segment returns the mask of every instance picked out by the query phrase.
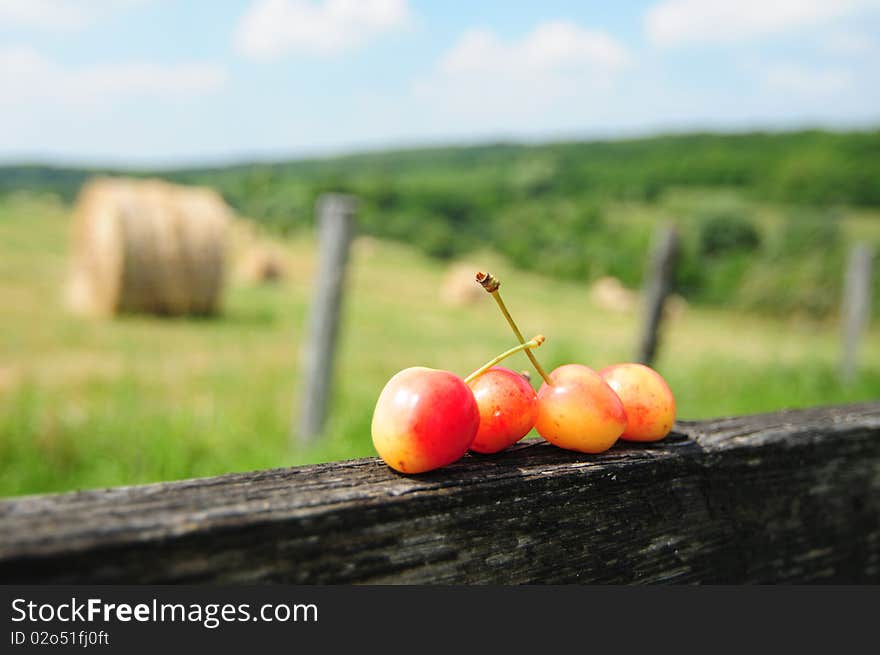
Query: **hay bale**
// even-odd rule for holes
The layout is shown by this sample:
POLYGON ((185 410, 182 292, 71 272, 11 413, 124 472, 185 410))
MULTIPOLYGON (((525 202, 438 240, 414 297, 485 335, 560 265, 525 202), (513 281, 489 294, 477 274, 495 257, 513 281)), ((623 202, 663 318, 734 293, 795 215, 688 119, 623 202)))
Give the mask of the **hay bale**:
POLYGON ((687 311, 689 304, 685 298, 677 294, 671 294, 666 299, 663 310, 665 319, 675 320, 679 318, 687 311))
POLYGON ((287 278, 291 274, 292 262, 282 243, 268 235, 257 225, 251 221, 243 219, 235 219, 230 223, 227 252, 237 281, 246 285, 255 285, 277 283, 287 278))
POLYGON ((471 304, 482 299, 486 294, 483 288, 475 279, 475 273, 479 268, 466 264, 458 264, 450 267, 445 274, 441 289, 441 298, 447 305, 460 306, 471 304))
POLYGON ((376 255, 379 249, 377 239, 367 235, 360 235, 355 237, 352 243, 352 252, 355 257, 370 258, 376 255))
POLYGON ((92 315, 111 315, 124 312, 136 312, 160 315, 213 314, 219 310, 223 285, 226 254, 226 231, 232 213, 216 192, 204 188, 180 186, 157 180, 139 180, 119 178, 98 178, 85 185, 79 196, 74 218, 73 257, 69 289, 69 301, 74 312, 92 315))
POLYGON ((638 294, 627 288, 616 278, 608 276, 597 279, 591 286, 590 295, 593 302, 599 307, 604 310, 625 314, 634 312, 638 304, 638 294))
POLYGON ((13 390, 18 384, 20 376, 17 371, 10 366, 4 366, 0 365, 0 398, 4 398, 6 396, 11 394, 13 390))
POLYGON ((280 282, 288 276, 288 266, 284 255, 278 247, 267 243, 254 243, 241 255, 237 270, 237 278, 248 284, 268 284, 280 282))

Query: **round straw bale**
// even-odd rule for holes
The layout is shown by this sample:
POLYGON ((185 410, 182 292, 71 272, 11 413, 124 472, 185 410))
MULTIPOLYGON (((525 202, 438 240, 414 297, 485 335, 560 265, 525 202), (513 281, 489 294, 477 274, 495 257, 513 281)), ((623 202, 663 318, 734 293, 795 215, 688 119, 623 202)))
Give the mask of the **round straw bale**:
POLYGON ((265 243, 254 243, 242 254, 237 270, 239 279, 250 284, 263 284, 280 282, 288 276, 288 266, 283 254, 278 247, 265 243))
POLYGON ((139 312, 159 315, 212 314, 219 310, 223 284, 226 253, 226 229, 232 213, 216 192, 204 188, 180 186, 157 180, 98 178, 88 183, 80 193, 74 217, 73 260, 68 296, 75 311, 95 315, 109 315, 125 312, 139 312))
POLYGON ((485 295, 485 291, 475 279, 475 272, 479 268, 472 265, 464 264, 458 264, 450 267, 445 274, 441 291, 442 300, 448 304, 461 306, 477 302, 485 295))
POLYGON ((663 310, 664 316, 669 319, 676 319, 682 316, 688 309, 688 301, 680 295, 676 294, 671 294, 666 299, 663 310))
POLYGON ((591 285, 590 295, 594 303, 601 309, 621 313, 630 313, 636 310, 638 302, 638 294, 624 286, 617 278, 606 276, 598 279, 591 285))

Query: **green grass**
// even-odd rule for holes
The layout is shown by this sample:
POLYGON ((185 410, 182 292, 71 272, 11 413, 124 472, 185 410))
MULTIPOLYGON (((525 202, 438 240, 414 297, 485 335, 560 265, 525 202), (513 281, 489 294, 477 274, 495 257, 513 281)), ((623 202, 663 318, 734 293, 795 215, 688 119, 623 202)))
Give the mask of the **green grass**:
MULTIPOLYGON (((397 370, 414 364, 443 368, 465 374, 513 342, 490 298, 462 307, 445 305, 438 297, 447 265, 423 257, 407 246, 361 239, 354 245, 327 437, 314 445, 291 447, 288 432, 297 408, 301 345, 314 265, 312 236, 304 233, 284 243, 292 265, 290 278, 279 286, 258 288, 230 282, 222 317, 202 320, 128 317, 110 321, 87 321, 67 314, 63 294, 68 261, 69 210, 47 199, 9 198, 0 209, 0 496, 138 483, 372 455, 369 430, 372 407, 385 381, 397 370)), ((875 326, 865 337, 861 375, 853 386, 842 387, 835 376, 839 345, 836 323, 769 319, 739 313, 691 307, 666 325, 659 367, 676 393, 681 418, 694 418, 880 398, 880 330, 875 326)), ((487 268, 502 278, 505 299, 528 336, 541 331, 549 338, 538 354, 548 368, 576 360, 596 367, 631 358, 637 331, 637 316, 602 312, 592 304, 585 286, 518 272, 489 252, 467 258, 474 269, 487 268)), ((520 354, 511 365, 526 368, 527 360, 520 354)))

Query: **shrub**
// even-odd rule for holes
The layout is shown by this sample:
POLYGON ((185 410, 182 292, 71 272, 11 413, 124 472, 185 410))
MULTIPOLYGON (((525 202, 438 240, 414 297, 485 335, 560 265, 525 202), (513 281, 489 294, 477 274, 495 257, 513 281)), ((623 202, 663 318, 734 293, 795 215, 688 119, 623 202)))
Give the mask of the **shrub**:
POLYGON ((700 254, 710 257, 737 252, 751 252, 757 250, 761 244, 761 236, 749 219, 734 211, 723 211, 704 218, 699 231, 700 254))

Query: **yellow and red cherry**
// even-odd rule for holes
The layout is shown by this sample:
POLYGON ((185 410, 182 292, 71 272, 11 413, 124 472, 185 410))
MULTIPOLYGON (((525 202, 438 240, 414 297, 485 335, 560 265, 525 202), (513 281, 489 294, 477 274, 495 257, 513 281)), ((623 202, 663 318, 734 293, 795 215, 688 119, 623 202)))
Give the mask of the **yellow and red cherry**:
POLYGON ((421 473, 453 463, 466 453, 477 433, 480 419, 478 407, 471 390, 460 377, 451 372, 423 367, 409 367, 395 374, 382 390, 373 414, 371 430, 374 447, 380 456, 391 468, 404 473, 421 473))
POLYGON ((550 373, 548 378, 538 391, 538 412, 535 427, 539 434, 548 441, 564 449, 593 454, 606 451, 615 443, 627 426, 627 416, 620 399, 599 373, 588 367, 578 364, 568 364, 559 367, 550 373))
POLYGON ((637 363, 623 363, 606 367, 599 372, 622 401, 627 417, 627 425, 621 436, 624 440, 644 442, 658 441, 667 436, 673 427, 676 414, 676 401, 668 384, 658 372, 647 366, 637 363))
POLYGON ((531 430, 537 417, 537 396, 533 387, 523 375, 504 367, 495 366, 469 382, 479 409, 480 421, 476 436, 470 447, 471 451, 486 454, 496 453, 516 443, 531 430))
POLYGON ((480 412, 469 383, 480 377, 505 358, 517 352, 537 347, 544 341, 544 336, 538 336, 501 354, 463 379, 451 372, 423 367, 410 367, 395 374, 384 387, 377 401, 372 419, 371 431, 374 448, 388 466, 400 472, 413 474, 425 472, 451 464, 463 456, 471 446, 479 428, 480 412))

